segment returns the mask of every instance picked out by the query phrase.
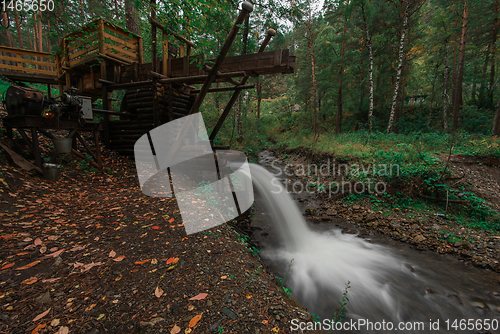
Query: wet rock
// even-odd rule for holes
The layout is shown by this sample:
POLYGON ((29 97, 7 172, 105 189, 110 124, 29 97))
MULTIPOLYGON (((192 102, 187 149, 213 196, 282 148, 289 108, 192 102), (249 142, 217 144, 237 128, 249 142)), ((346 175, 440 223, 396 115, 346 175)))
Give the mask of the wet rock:
POLYGON ((460 242, 455 242, 453 245, 453 246, 458 248, 462 246, 462 243, 460 242))
POLYGON ((419 234, 419 235, 416 236, 411 240, 415 243, 420 243, 425 241, 427 239, 424 236, 419 234))
POLYGON ((405 267, 412 272, 414 272, 414 268, 410 265, 409 264, 405 264, 405 267))
POLYGON ((238 317, 233 311, 226 307, 223 307, 221 310, 221 312, 225 314, 230 317, 230 318, 234 320, 238 318, 238 317))
POLYGON ((224 318, 222 318, 218 320, 210 326, 209 331, 217 331, 217 330, 222 322, 224 318))
POLYGON ((376 219, 376 215, 372 213, 368 214, 364 219, 364 222, 371 222, 376 219))
POLYGON ((326 213, 328 215, 332 216, 336 216, 338 214, 337 211, 332 208, 331 208, 327 210, 326 213))
POLYGON ((312 208, 307 208, 305 211, 306 214, 311 216, 315 216, 316 214, 316 209, 312 208))

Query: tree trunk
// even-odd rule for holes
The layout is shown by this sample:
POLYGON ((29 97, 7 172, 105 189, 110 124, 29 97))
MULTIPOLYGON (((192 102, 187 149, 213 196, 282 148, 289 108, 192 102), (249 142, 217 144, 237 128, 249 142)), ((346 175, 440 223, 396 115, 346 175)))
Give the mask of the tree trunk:
MULTIPOLYGON (((5 30, 8 46, 13 48, 12 37, 11 33, 9 29, 7 29, 5 30)), ((7 13, 6 10, 3 14, 3 28, 8 27, 10 26, 9 22, 9 18, 7 13)))
POLYGON ((43 52, 43 47, 42 30, 42 14, 41 10, 39 10, 38 15, 38 50, 41 52, 43 52))
POLYGON ((493 122, 492 133, 493 136, 498 136, 500 133, 500 98, 499 100, 493 122))
POLYGON ((258 119, 260 119, 261 111, 262 90, 262 83, 260 77, 258 77, 257 80, 257 115, 258 119))
POLYGON ((430 109, 428 117, 427 127, 429 128, 432 120, 432 116, 433 106, 435 94, 435 85, 437 81, 438 72, 439 64, 436 67, 435 74, 433 79, 431 91, 432 91, 430 101, 430 109))
POLYGON ((373 70, 373 52, 371 40, 371 35, 368 26, 367 20, 364 9, 364 1, 362 4, 362 14, 365 27, 366 37, 366 45, 368 49, 369 53, 369 111, 368 115, 369 121, 369 129, 371 133, 373 130, 373 122, 374 100, 374 93, 373 70))
POLYGON ((492 59, 491 64, 490 78, 489 89, 489 99, 492 105, 493 103, 493 90, 495 74, 496 51, 496 42, 498 33, 498 29, 500 22, 498 18, 499 11, 500 5, 500 0, 496 0, 495 5, 495 17, 493 29, 492 40, 492 46, 493 44, 491 58, 492 59))
POLYGON ((136 9, 134 0, 125 0, 125 8, 126 26, 127 30, 137 34, 139 33, 138 18, 137 9, 136 9))
POLYGON ((393 125, 395 116, 397 102, 398 92, 400 88, 402 68, 403 67, 404 51, 404 44, 406 35, 406 31, 408 27, 409 7, 410 3, 405 0, 406 6, 404 13, 403 24, 403 29, 401 35, 399 50, 399 57, 397 73, 396 80, 392 102, 390 116, 387 129, 387 133, 391 133, 393 125))
POLYGON ((457 128, 459 115, 462 99, 462 89, 463 77, 465 58, 465 51, 467 27, 468 23, 469 7, 469 3, 467 0, 464 5, 464 10, 461 36, 459 61, 457 75, 457 79, 455 83, 455 87, 456 93, 454 97, 455 99, 453 106, 453 118, 452 131, 455 132, 457 128))
POLYGON ((447 133, 448 131, 448 127, 447 112, 449 105, 448 85, 449 77, 449 44, 447 40, 446 43, 445 65, 444 73, 443 92, 442 98, 443 96, 443 124, 444 132, 447 133))
POLYGON ((343 63, 345 51, 345 40, 347 24, 347 20, 345 20, 344 25, 343 37, 342 46, 341 57, 341 61, 339 69, 339 85, 337 97, 337 104, 336 125, 336 134, 340 134, 342 131, 342 106, 343 72, 343 63))
POLYGON ((312 77, 313 91, 313 130, 315 136, 317 132, 317 88, 315 70, 315 65, 314 48, 312 32, 312 22, 310 17, 309 24, 309 41, 311 60, 312 77))
POLYGON ((20 23, 19 16, 17 11, 14 11, 15 16, 16 28, 17 33, 18 37, 19 46, 22 50, 24 48, 23 45, 22 33, 20 23))
POLYGON ((457 60, 458 40, 457 42, 458 36, 458 30, 457 32, 458 24, 458 16, 455 21, 454 32, 454 44, 453 67, 452 82, 453 86, 452 99, 452 109, 454 109, 455 98, 456 92, 455 87, 455 83, 457 79, 457 60))
MULTIPOLYGON (((238 134, 237 140, 240 141, 243 139, 242 120, 242 108, 241 93, 240 96, 238 100, 237 121, 237 136, 238 134)), ((244 23, 243 36, 243 43, 242 50, 241 54, 244 55, 247 53, 247 49, 249 30, 249 17, 248 15, 245 19, 244 23)))

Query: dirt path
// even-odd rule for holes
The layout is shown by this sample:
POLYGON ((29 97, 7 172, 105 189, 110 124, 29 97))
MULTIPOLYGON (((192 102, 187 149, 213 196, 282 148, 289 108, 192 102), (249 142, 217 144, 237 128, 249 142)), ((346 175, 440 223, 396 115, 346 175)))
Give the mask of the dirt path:
POLYGON ((226 224, 204 232, 186 236, 176 203, 170 199, 149 198, 141 193, 132 162, 116 158, 104 160, 105 165, 117 173, 100 175, 79 170, 75 167, 65 167, 59 180, 54 183, 48 183, 35 174, 28 174, 14 166, 5 153, 0 151, 0 333, 75 333, 289 333, 291 318, 306 318, 310 316, 284 298, 260 262, 239 239, 237 233, 226 224))

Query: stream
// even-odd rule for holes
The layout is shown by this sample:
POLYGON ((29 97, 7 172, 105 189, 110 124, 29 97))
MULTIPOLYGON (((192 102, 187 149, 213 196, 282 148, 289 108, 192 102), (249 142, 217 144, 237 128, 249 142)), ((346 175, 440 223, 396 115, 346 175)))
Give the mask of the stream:
MULTIPOLYGON (((303 217, 306 208, 315 206, 315 197, 305 192, 293 193, 289 186, 279 189, 278 184, 292 185, 284 174, 273 180, 271 164, 276 159, 267 151, 260 153, 259 165, 250 165, 255 190, 256 212, 252 219, 253 236, 259 246, 262 260, 272 273, 284 279, 293 296, 310 312, 318 316, 324 327, 315 327, 333 333, 325 324, 334 318, 333 312, 338 310, 346 284, 350 282, 343 328, 337 327, 337 332, 360 333, 500 333, 500 288, 497 273, 465 265, 451 256, 428 251, 419 251, 404 243, 379 235, 363 238, 345 231, 349 223, 336 219, 319 223, 307 222, 303 217)), ((299 324, 295 323, 291 329, 298 330, 299 324)), ((300 324, 304 330, 307 324, 300 324)), ((356 226, 349 226, 350 231, 356 226)))

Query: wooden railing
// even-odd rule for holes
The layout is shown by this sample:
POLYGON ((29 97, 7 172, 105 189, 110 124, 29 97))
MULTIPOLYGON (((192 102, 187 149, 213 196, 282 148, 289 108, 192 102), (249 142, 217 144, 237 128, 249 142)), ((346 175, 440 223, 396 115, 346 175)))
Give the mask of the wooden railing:
POLYGON ((0 46, 0 70, 16 73, 31 73, 41 75, 53 76, 54 78, 61 74, 60 64, 58 56, 50 53, 33 51, 2 46, 0 46))
POLYGON ((112 60, 125 65, 129 65, 135 63, 143 64, 142 39, 140 36, 127 32, 122 29, 100 19, 88 24, 77 32, 68 35, 63 39, 62 49, 64 52, 62 63, 63 68, 71 68, 83 64, 96 58, 101 57, 112 60))

